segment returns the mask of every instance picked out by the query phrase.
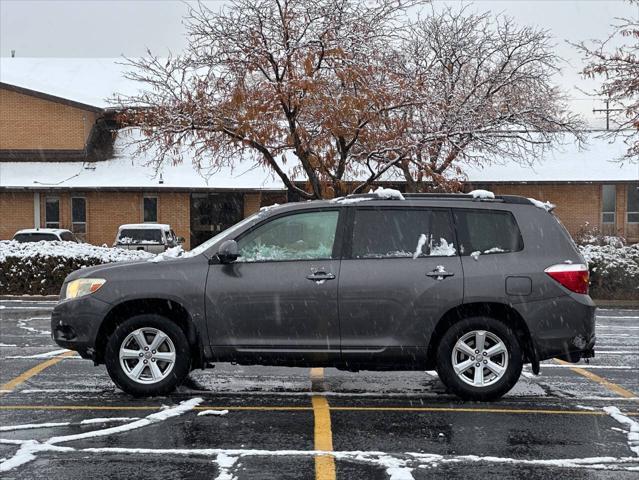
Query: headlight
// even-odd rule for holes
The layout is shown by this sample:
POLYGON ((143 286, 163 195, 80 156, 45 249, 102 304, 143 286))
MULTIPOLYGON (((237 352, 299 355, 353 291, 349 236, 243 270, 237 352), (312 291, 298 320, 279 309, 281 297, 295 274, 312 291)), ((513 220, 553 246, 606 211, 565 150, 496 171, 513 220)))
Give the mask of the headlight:
POLYGON ((71 281, 67 285, 65 299, 71 299, 78 298, 95 292, 107 281, 103 279, 91 278, 84 278, 71 281))

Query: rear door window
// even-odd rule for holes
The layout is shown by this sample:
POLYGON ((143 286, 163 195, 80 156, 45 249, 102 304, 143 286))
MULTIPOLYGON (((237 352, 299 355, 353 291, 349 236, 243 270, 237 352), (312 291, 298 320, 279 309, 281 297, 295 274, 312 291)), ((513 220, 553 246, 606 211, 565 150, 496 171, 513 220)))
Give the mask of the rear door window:
POLYGON ((506 253, 519 251, 523 249, 523 241, 520 230, 512 213, 507 211, 493 210, 454 210, 455 223, 457 227, 461 255, 506 253))
POLYGON ((452 256, 457 254, 449 210, 413 209, 362 209, 355 210, 352 241, 352 258, 415 258, 433 256, 452 256))

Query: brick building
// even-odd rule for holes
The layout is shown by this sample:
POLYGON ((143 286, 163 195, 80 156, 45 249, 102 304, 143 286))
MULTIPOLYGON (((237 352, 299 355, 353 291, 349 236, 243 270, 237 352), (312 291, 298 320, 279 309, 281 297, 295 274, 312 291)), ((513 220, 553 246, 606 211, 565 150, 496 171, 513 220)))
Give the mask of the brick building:
MULTIPOLYGON (((167 166, 156 173, 149 165, 153 155, 139 156, 129 144, 135 130, 120 130, 114 139, 111 132, 116 126, 106 99, 115 91, 124 92, 134 87, 124 82, 116 63, 108 59, 64 59, 62 68, 56 59, 4 59, 0 60, 0 239, 9 239, 19 229, 37 227, 68 228, 90 243, 111 245, 120 224, 147 222, 170 223, 178 235, 186 238, 186 249, 196 245, 263 206, 288 200, 281 181, 245 159, 232 169, 223 168, 208 174, 196 172, 188 161, 176 166, 167 166)), ((573 145, 567 145, 533 168, 500 162, 482 169, 469 168, 467 188, 486 188, 498 193, 523 195, 557 203, 556 212, 573 235, 586 223, 600 228, 604 233, 624 235, 630 242, 639 242, 639 165, 611 163, 623 153, 623 143, 611 144, 592 135, 587 150, 580 151, 573 145)), ((393 182, 395 187, 402 189, 402 182, 393 182)))

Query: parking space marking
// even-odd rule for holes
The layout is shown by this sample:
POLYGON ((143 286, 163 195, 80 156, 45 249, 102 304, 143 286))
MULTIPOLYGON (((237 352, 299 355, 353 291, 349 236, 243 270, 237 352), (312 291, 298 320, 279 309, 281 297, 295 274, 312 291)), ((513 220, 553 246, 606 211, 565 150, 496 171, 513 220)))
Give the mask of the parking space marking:
POLYGON ((572 371, 603 386, 614 393, 625 398, 637 398, 636 394, 628 390, 593 373, 582 368, 577 367, 570 363, 559 359, 554 359, 558 364, 567 366, 572 371))
MULTIPOLYGON (((326 396, 320 395, 312 395, 312 403, 314 418, 314 449, 317 451, 332 452, 333 448, 331 422, 330 413, 330 407, 326 396)), ((335 480, 336 476, 335 459, 331 454, 325 455, 317 455, 314 457, 315 465, 315 476, 316 480, 335 480)), ((312 391, 319 391, 323 390, 324 368, 312 368, 310 372, 312 391)))
MULTIPOLYGON (((472 413, 544 415, 570 415, 593 416, 606 416, 606 412, 593 410, 536 409, 500 408, 447 407, 414 407, 384 406, 331 406, 326 404, 328 410, 337 412, 344 411, 408 412, 427 413, 472 413)), ((139 405, 135 406, 127 405, 118 406, 112 405, 0 405, 0 411, 39 410, 77 411, 84 410, 107 411, 152 411, 161 410, 161 405, 139 405)), ((278 411, 282 412, 299 411, 314 411, 314 406, 245 406, 211 405, 205 406, 201 405, 193 408, 193 410, 212 410, 247 411, 278 411)), ((631 416, 639 416, 639 411, 624 413, 631 416)), ((317 398, 324 398, 318 395, 317 398)))
POLYGON ((0 395, 14 391, 18 386, 37 374, 61 361, 65 358, 77 353, 74 351, 67 351, 45 361, 28 370, 6 383, 0 386, 0 395))

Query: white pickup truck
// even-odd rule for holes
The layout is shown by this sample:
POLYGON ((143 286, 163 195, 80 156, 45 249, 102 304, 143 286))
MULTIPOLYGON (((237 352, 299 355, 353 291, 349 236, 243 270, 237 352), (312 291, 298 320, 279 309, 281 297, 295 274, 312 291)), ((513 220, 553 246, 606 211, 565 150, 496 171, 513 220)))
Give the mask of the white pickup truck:
POLYGON ((115 247, 131 250, 143 250, 148 252, 157 254, 174 247, 184 242, 184 238, 176 236, 174 232, 168 224, 144 223, 140 224, 126 224, 119 227, 116 239, 113 245, 115 247))

